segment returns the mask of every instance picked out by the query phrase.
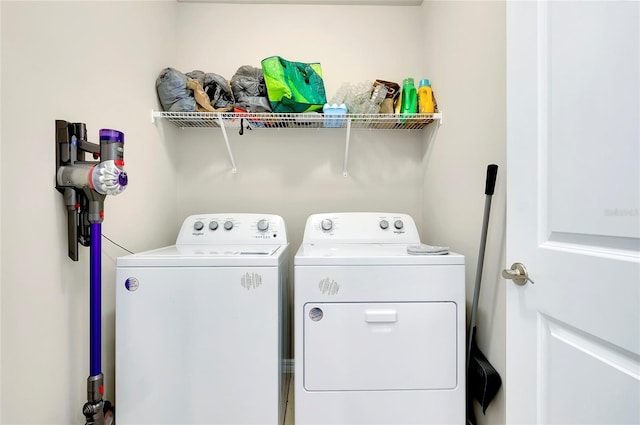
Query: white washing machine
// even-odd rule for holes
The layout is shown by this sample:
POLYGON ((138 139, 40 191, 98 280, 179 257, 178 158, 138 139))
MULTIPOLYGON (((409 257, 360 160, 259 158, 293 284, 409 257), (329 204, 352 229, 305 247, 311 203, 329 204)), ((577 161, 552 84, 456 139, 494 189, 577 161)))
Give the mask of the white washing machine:
POLYGON ((296 424, 465 424, 465 283, 464 256, 451 252, 446 255, 417 255, 408 253, 408 249, 421 243, 412 217, 404 214, 370 213, 330 213, 311 215, 306 224, 303 241, 294 259, 295 412, 296 424))
POLYGON ((287 382, 283 362, 289 353, 290 335, 288 308, 288 247, 285 223, 280 216, 263 214, 202 214, 190 216, 184 221, 175 245, 117 259, 116 286, 116 395, 117 421, 120 425, 135 424, 282 424, 286 405, 287 382))

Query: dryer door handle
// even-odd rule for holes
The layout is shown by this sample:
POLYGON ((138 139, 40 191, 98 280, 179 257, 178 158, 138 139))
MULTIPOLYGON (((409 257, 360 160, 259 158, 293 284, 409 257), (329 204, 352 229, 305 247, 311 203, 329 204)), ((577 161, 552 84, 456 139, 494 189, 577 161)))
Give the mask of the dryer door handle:
POLYGON ((397 310, 365 310, 365 321, 369 323, 392 323, 397 321, 397 310))

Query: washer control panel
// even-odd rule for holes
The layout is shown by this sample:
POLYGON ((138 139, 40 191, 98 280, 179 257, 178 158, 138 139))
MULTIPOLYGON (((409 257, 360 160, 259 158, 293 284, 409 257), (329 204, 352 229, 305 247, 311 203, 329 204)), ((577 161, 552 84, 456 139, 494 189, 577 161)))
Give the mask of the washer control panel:
POLYGON ((420 243, 420 238, 414 221, 410 215, 397 213, 354 212, 350 213, 334 213, 314 214, 308 218, 303 239, 303 243, 317 244, 326 242, 337 243, 400 243, 413 244, 420 243))
POLYGON ((235 213, 225 214, 200 214, 189 216, 184 220, 176 241, 176 245, 205 244, 213 245, 218 244, 286 244, 287 240, 285 224, 283 218, 277 215, 269 214, 235 213))

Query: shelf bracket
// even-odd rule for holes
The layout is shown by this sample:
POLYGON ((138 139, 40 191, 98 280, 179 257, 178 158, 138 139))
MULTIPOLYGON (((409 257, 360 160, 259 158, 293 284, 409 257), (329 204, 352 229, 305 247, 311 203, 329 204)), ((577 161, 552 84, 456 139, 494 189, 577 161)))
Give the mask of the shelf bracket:
POLYGON ((346 139, 345 146, 344 158, 343 167, 343 175, 344 177, 348 177, 347 166, 348 168, 348 159, 350 143, 351 125, 351 118, 347 119, 346 139))
POLYGON ((237 169, 233 155, 230 146, 227 132, 222 118, 222 114, 219 114, 217 118, 218 118, 219 125, 221 129, 225 142, 232 168, 231 172, 236 174, 237 170, 237 169))

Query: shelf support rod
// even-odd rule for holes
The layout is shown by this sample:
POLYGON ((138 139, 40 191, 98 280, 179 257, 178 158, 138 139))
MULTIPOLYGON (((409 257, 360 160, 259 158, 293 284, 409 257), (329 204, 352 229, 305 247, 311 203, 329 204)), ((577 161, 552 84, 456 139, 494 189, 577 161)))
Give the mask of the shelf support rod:
POLYGON ((222 114, 218 114, 218 119, 219 123, 225 142, 229 157, 232 167, 232 173, 236 173, 237 171, 236 165, 235 162, 230 146, 227 132, 222 118, 222 114))
POLYGON ((348 176, 347 168, 348 164, 349 147, 350 143, 351 125, 351 120, 350 117, 347 121, 346 140, 345 145, 345 149, 343 167, 343 176, 346 177, 348 176))

